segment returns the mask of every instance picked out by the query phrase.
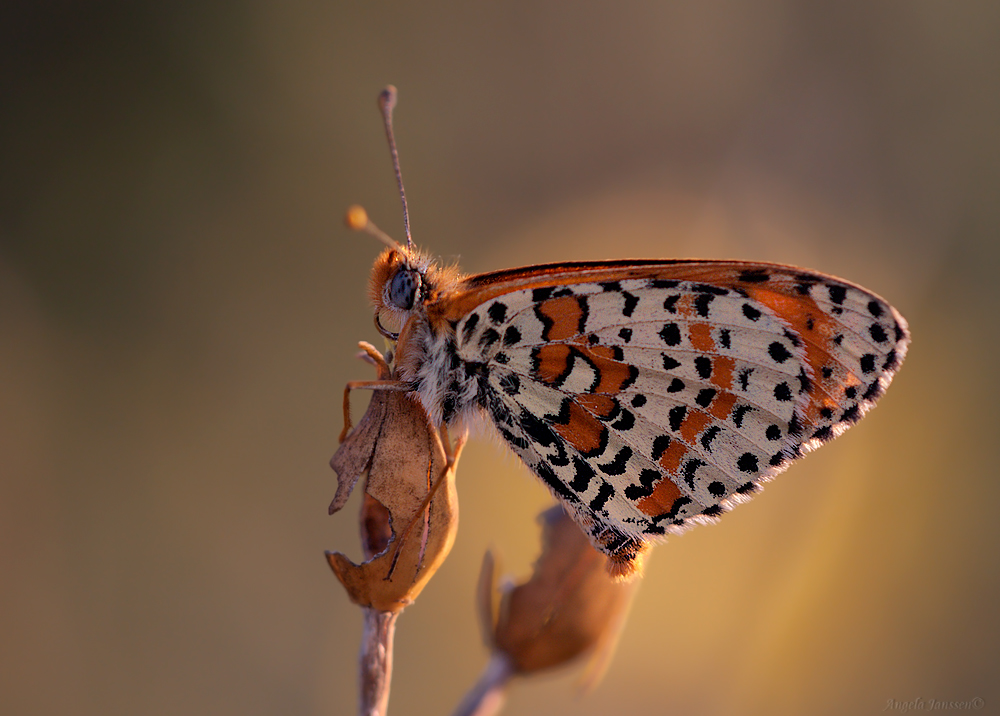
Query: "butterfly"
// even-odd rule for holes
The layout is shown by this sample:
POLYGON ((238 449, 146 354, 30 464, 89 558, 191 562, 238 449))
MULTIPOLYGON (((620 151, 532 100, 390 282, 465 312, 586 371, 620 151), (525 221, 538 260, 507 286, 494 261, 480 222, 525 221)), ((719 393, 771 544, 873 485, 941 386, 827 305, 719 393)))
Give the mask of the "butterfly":
MULTIPOLYGON (((442 266, 412 246, 403 194, 407 245, 396 244, 356 213, 354 228, 367 228, 388 244, 373 264, 369 288, 377 329, 393 343, 397 380, 366 386, 412 393, 442 430, 483 417, 518 457, 545 484, 608 560, 612 574, 629 575, 649 543, 697 524, 708 523, 752 495, 795 460, 844 432, 864 415, 885 391, 905 356, 910 338, 905 320, 887 301, 863 287, 822 273, 774 263, 708 260, 627 260, 553 263, 465 276, 455 268, 442 266)), ((402 185, 390 121, 396 93, 389 87, 379 99, 402 196, 402 185)))

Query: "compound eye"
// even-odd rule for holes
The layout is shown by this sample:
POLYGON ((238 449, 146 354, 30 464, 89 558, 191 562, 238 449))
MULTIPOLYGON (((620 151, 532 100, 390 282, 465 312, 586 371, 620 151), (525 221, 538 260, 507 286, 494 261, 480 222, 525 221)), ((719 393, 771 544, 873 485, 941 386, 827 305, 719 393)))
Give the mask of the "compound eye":
POLYGON ((402 269, 393 276, 389 285, 388 300, 392 307, 404 310, 409 310, 413 308, 421 282, 420 274, 416 270, 402 269))

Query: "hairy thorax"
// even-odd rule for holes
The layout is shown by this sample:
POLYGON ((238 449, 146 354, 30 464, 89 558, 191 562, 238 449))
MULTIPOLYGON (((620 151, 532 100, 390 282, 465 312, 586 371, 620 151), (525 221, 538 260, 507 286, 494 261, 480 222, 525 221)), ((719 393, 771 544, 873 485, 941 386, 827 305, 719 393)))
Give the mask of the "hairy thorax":
POLYGON ((456 342, 455 327, 446 321, 429 321, 426 312, 418 312, 410 318, 400 335, 396 361, 400 378, 410 384, 435 425, 449 424, 466 421, 478 413, 485 400, 488 390, 482 364, 470 363, 459 358, 456 342))

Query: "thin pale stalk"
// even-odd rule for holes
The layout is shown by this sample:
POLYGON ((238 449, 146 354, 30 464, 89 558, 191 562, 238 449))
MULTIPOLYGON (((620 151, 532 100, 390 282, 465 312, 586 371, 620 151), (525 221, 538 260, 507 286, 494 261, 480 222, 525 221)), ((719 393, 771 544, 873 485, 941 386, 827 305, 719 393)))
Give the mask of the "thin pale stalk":
POLYGON ((397 613, 380 611, 363 607, 363 631, 359 656, 359 677, 360 681, 359 712, 360 716, 386 716, 386 712, 390 689, 393 654, 393 642, 397 613))
POLYGON ((514 673, 513 666, 507 656, 501 652, 496 652, 493 656, 477 682, 467 694, 451 716, 492 716, 500 711, 506 699, 507 686, 514 673))

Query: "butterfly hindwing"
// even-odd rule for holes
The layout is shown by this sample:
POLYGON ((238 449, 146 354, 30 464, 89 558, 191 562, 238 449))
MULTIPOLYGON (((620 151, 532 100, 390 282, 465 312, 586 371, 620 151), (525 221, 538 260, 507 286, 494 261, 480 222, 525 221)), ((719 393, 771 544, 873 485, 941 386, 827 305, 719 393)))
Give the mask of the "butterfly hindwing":
MULTIPOLYGON (((906 324, 887 303, 861 288, 822 275, 774 265, 713 262, 685 262, 658 265, 541 267, 505 276, 471 277, 485 298, 456 321, 456 348, 463 362, 483 366, 490 394, 484 404, 505 440, 595 535, 604 531, 642 540, 716 517, 786 467, 788 462, 843 431, 863 414, 884 390, 906 349, 906 324)), ((467 306, 475 291, 463 295, 467 306)))

